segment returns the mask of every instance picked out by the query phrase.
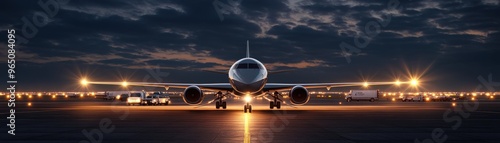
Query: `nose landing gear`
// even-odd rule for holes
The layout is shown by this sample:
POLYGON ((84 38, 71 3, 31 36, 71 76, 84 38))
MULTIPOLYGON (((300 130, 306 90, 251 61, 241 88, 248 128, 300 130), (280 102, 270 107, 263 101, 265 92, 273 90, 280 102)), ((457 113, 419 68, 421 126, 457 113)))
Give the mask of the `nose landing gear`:
POLYGON ((252 111, 252 107, 250 103, 249 105, 248 101, 244 106, 244 113, 248 113, 246 112, 251 113, 252 111))

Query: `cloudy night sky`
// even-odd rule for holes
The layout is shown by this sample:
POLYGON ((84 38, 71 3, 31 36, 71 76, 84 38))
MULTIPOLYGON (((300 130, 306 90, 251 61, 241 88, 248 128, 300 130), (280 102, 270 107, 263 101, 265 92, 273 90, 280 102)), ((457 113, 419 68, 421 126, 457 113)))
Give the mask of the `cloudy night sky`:
MULTIPOLYGON (((16 63, 18 90, 31 91, 66 91, 81 90, 78 84, 80 77, 85 76, 90 80, 107 81, 186 82, 202 83, 217 82, 228 82, 227 75, 206 71, 226 71, 237 60, 245 56, 246 39, 250 41, 250 56, 263 62, 270 71, 291 70, 290 72, 269 75, 269 82, 281 82, 285 83, 377 81, 392 81, 397 78, 405 81, 410 75, 421 77, 422 83, 421 90, 432 91, 472 91, 481 83, 477 78, 482 75, 486 79, 491 72, 494 81, 500 81, 500 16, 500 0, 464 1, 460 0, 440 2, 422 0, 408 1, 402 0, 392 3, 387 0, 377 1, 367 1, 349 0, 333 1, 317 0, 313 1, 243 0, 230 3, 226 0, 130 1, 97 1, 71 0, 61 1, 57 13, 47 14, 37 1, 1 0, 0 5, 0 33, 4 36, 0 42, 2 61, 1 72, 7 73, 7 29, 16 29, 17 40, 16 63), (38 21, 35 35, 32 30, 23 31, 27 21, 32 23, 38 21), (353 46, 346 49, 347 53, 342 50, 341 43, 353 46), (39 15, 46 15, 48 21, 39 15), (344 55, 350 55, 348 60, 344 55)), ((113 90, 121 87, 92 85, 94 90, 113 90)), ((397 91, 397 87, 372 87, 373 88, 397 91)), ((7 81, 7 75, 1 78, 7 81)))

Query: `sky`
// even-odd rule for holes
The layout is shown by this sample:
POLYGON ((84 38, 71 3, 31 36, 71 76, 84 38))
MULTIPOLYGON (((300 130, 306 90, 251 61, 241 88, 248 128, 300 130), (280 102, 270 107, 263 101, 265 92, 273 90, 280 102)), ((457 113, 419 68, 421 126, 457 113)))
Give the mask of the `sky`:
MULTIPOLYGON (((0 5, 0 33, 4 35, 0 41, 2 64, 7 64, 7 29, 16 29, 16 78, 18 82, 18 90, 31 91, 69 91, 82 90, 78 83, 81 77, 96 81, 183 82, 195 83, 228 82, 227 75, 215 73, 227 70, 237 60, 245 57, 246 40, 250 40, 250 56, 259 60, 271 71, 286 70, 290 72, 269 75, 269 82, 291 83, 381 81, 407 80, 418 77, 422 84, 418 91, 474 91, 481 83, 478 77, 487 79, 490 74, 493 81, 500 81, 500 32, 500 0, 461 1, 401 0, 364 1, 356 0, 327 1, 323 0, 306 1, 292 0, 231 0, 123 1, 47 0, 33 1, 1 0, 0 5)), ((409 88, 388 86, 370 88, 391 91, 405 91, 409 88)), ((121 88, 112 86, 94 86, 87 90, 112 90, 121 88)), ((1 71, 7 72, 7 66, 2 66, 1 71)), ((354 87, 334 90, 358 89, 354 87)), ((1 78, 7 81, 7 75, 1 78)))

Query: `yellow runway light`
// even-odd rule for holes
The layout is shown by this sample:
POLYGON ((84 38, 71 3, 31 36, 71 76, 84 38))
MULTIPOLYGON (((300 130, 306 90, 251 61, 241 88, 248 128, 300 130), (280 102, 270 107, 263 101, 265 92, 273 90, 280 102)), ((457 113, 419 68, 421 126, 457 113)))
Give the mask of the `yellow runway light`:
POLYGON ((411 85, 416 86, 418 85, 418 80, 414 79, 412 80, 411 81, 411 85))
POLYGON ((125 80, 124 82, 123 80, 122 85, 124 87, 128 86, 128 84, 125 80))
POLYGON ((80 82, 81 84, 85 86, 88 85, 88 81, 86 79, 82 79, 80 82))

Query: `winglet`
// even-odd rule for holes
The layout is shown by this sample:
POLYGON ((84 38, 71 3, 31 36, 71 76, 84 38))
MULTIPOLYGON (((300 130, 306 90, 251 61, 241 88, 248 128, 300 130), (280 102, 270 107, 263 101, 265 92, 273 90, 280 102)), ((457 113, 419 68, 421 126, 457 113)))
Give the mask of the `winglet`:
POLYGON ((249 48, 249 41, 247 39, 247 46, 246 57, 249 58, 250 57, 249 48))

